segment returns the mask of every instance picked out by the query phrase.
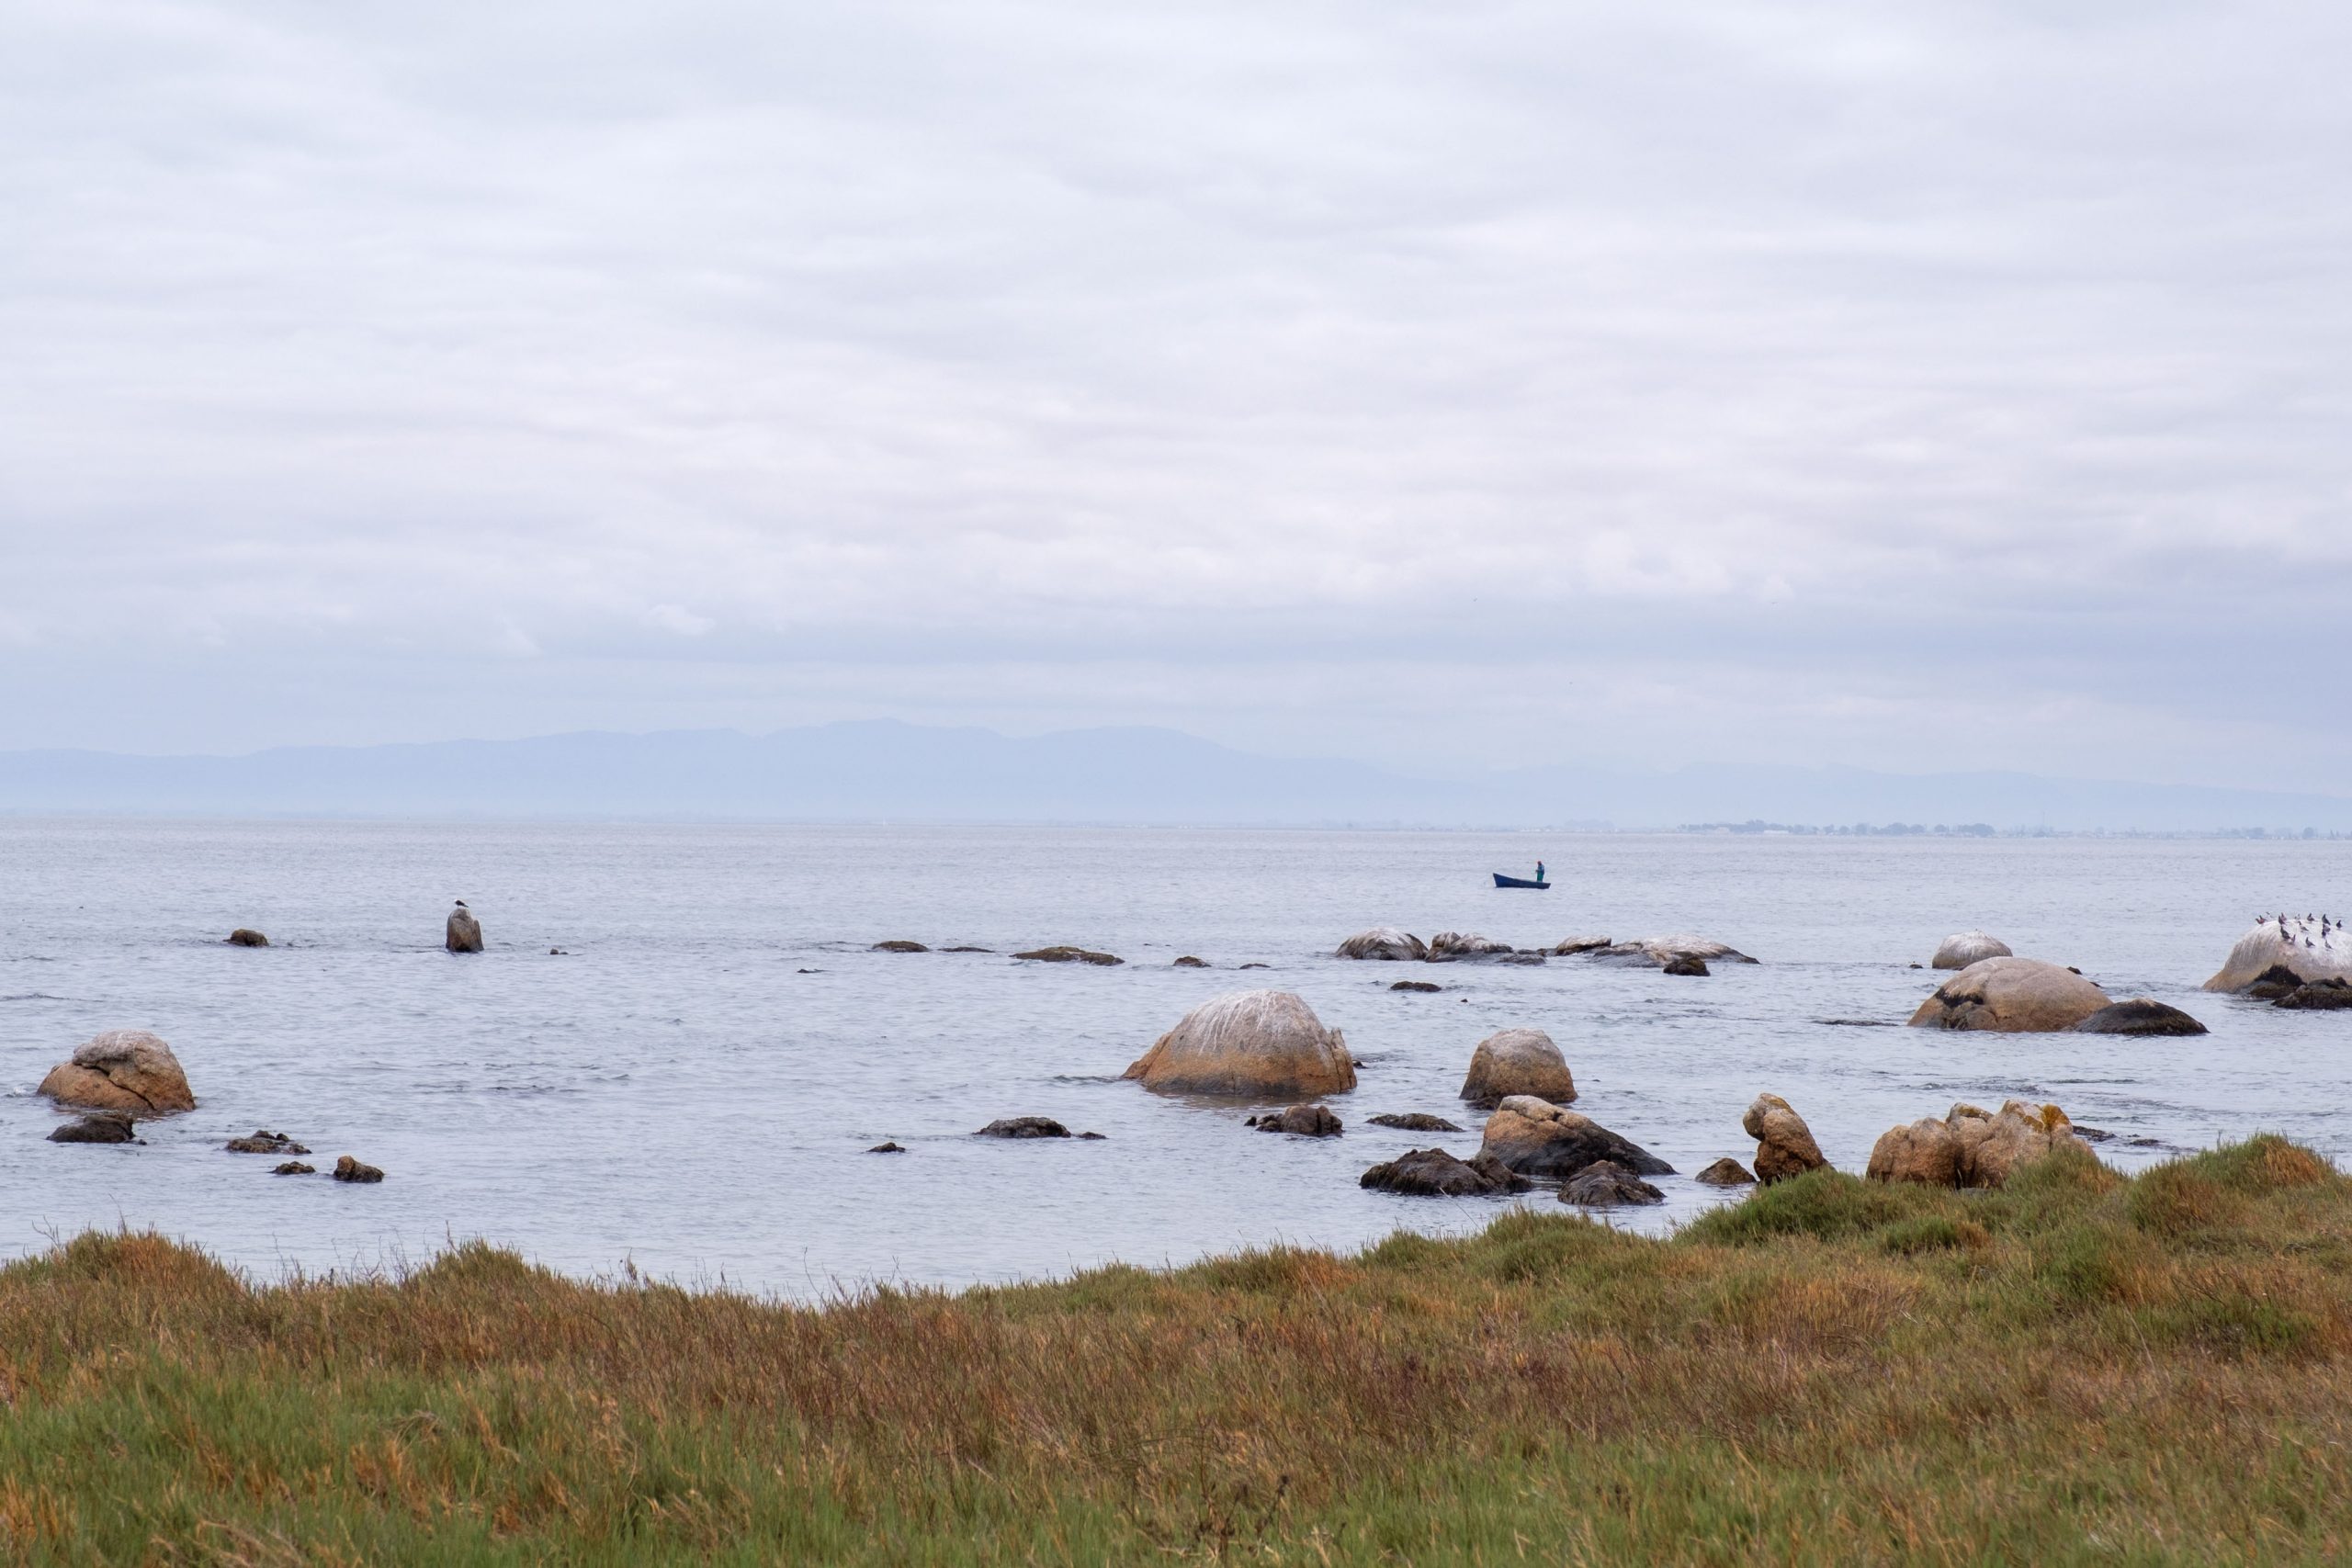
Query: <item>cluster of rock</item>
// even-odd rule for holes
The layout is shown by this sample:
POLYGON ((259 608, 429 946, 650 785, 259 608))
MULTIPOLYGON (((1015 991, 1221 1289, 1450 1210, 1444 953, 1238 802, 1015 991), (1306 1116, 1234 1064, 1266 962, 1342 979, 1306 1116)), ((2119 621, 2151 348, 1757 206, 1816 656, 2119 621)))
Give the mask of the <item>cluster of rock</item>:
POLYGON ((2327 915, 2297 917, 2282 914, 2264 916, 2236 942, 2221 970, 2204 984, 2205 990, 2243 994, 2290 1010, 2326 1010, 2352 1008, 2352 932, 2344 922, 2327 915))
POLYGON ((1416 1196, 1491 1196, 1529 1190, 1533 1182, 1503 1165, 1496 1156, 1483 1150, 1466 1162, 1439 1147, 1412 1151, 1366 1170, 1360 1179, 1362 1188, 1416 1196))
POLYGON ((1015 959, 1051 963, 1079 963, 1101 966, 1123 965, 1125 960, 1111 953, 1069 945, 1057 945, 1013 953, 1015 959))
POLYGON ((1617 942, 1605 936, 1571 936, 1551 946, 1521 949, 1482 934, 1445 931, 1424 942, 1417 936, 1395 927, 1378 927, 1352 935, 1339 945, 1336 955, 1349 959, 1445 963, 1473 961, 1538 964, 1550 957, 1577 955, 1661 969, 1675 975, 1706 975, 1709 961, 1753 964, 1758 961, 1713 939, 1679 934, 1617 942))
POLYGON ((1886 1181, 1909 1181, 1960 1189, 2001 1187, 2018 1168, 2066 1145, 2088 1147, 2075 1136, 2071 1122, 2059 1107, 2008 1100, 1996 1114, 1968 1104, 1956 1104, 1943 1119, 1928 1118, 1889 1130, 1874 1145, 1865 1171, 1869 1179, 1886 1181))

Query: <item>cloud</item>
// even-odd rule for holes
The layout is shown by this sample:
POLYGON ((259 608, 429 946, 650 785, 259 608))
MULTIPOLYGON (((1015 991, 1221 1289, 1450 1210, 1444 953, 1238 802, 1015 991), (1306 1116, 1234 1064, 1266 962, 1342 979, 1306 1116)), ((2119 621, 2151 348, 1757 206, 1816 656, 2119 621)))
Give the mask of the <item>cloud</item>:
POLYGON ((0 20, 0 191, 27 243, 0 249, 0 671, 38 695, 0 719, 0 745, 217 746, 586 725, 773 724, 876 712, 1003 723, 1178 721, 1220 738, 1399 759, 1441 742, 1646 760, 1707 755, 1944 766, 1954 734, 1982 764, 2174 777, 2232 771, 2240 746, 2314 788, 2352 762, 2345 687, 2280 656, 2352 589, 2352 299, 2340 283, 2352 204, 2334 165, 2352 113, 2331 77, 2352 21, 2324 7, 1438 5, 1269 7, 921 3, 356 7, 26 0, 0 20), (311 675, 227 705, 208 694, 204 637, 311 675), (470 667, 487 628, 533 644, 529 666, 470 667))

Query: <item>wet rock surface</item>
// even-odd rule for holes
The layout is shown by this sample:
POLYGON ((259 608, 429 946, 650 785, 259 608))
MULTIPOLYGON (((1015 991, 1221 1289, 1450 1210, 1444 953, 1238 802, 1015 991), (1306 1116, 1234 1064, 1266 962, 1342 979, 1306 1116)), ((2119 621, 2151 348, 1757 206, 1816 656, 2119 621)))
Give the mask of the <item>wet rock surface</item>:
POLYGON ((1367 1118, 1367 1123, 1408 1131, 1461 1133, 1464 1128, 1442 1117, 1424 1113, 1385 1113, 1367 1118))
POLYGON ((907 1152, 904 1147, 893 1141, 871 1146, 866 1152, 877 1154, 902 1154, 907 1152))
POLYGON ((1343 1124, 1340 1117, 1327 1108, 1319 1105, 1292 1106, 1284 1111, 1249 1119, 1245 1124, 1254 1126, 1258 1131, 1318 1138, 1341 1135, 1343 1124))
POLYGON ((127 1116, 99 1114, 81 1117, 54 1128, 47 1136, 47 1141, 62 1144, 87 1144, 114 1145, 138 1142, 132 1120, 127 1116))
POLYGON ((2304 983, 2277 998, 2273 1003, 2275 1007, 2295 1010, 2325 1010, 2352 1009, 2352 985, 2328 981, 2304 983))
POLYGON ((385 1179, 385 1171, 357 1160, 353 1156, 346 1155, 338 1157, 332 1174, 334 1180, 349 1183, 378 1183, 385 1179))
POLYGON ((237 928, 226 939, 227 944, 251 948, 266 948, 271 945, 268 938, 258 931, 248 928, 237 928))
POLYGON ((2074 1026, 2076 1032, 2124 1036, 2188 1036, 2208 1033, 2206 1026, 2182 1010, 2144 998, 2135 998, 2104 1007, 2074 1026))
POLYGON ((224 1146, 228 1153, 305 1155, 311 1152, 287 1134, 258 1128, 252 1135, 232 1138, 224 1146))
POLYGON ((1100 966, 1123 965, 1125 960, 1114 954, 1069 945, 1057 945, 1013 953, 1016 959, 1050 963, 1077 963, 1100 966))
POLYGON ((1432 994, 1440 992, 1442 987, 1432 982, 1415 980, 1399 980, 1392 984, 1388 988, 1393 991, 1423 994, 1432 994))
POLYGON ((880 941, 873 944, 869 951, 907 953, 922 953, 932 951, 926 944, 915 941, 901 939, 880 941))
POLYGON ((997 1120, 978 1130, 974 1135, 1007 1139, 1067 1138, 1072 1136, 1068 1128, 1058 1121, 1040 1116, 1020 1116, 997 1120))
POLYGON ((1639 1178, 1634 1172, 1609 1159, 1590 1164, 1563 1183, 1558 1195, 1561 1201, 1586 1207, 1642 1206, 1664 1202, 1663 1190, 1639 1178))
POLYGON ((1196 956, 1188 954, 1176 958, 1171 966, 1188 968, 1205 968, 1210 966, 1207 962, 1196 956))
MULTIPOLYGON (((273 1168, 272 1174, 282 1176, 315 1174, 315 1168, 309 1164, 299 1160, 288 1160, 273 1168)), ((379 1172, 375 1179, 380 1179, 379 1172)), ((355 1178, 345 1179, 363 1179, 355 1178)))
POLYGON ((1671 1165, 1580 1113, 1532 1097, 1512 1095, 1499 1104, 1485 1124, 1481 1153, 1490 1155, 1519 1175, 1562 1179, 1590 1165, 1606 1158, 1639 1175, 1673 1174, 1671 1165))
POLYGON ((1366 1170, 1360 1179, 1361 1188, 1421 1196, 1492 1196, 1529 1190, 1532 1184, 1484 1152, 1466 1162, 1440 1148, 1412 1151, 1366 1170))
POLYGON ((1661 967, 1663 973, 1668 976, 1702 977, 1711 976, 1711 971, 1704 960, 1687 956, 1677 956, 1668 960, 1661 967))

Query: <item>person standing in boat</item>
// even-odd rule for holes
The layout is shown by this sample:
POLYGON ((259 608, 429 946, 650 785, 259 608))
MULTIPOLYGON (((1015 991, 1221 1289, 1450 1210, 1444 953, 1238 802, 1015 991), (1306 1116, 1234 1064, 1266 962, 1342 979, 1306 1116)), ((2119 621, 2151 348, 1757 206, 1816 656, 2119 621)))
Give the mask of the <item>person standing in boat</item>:
POLYGON ((1536 863, 1534 880, 1538 885, 1542 885, 1545 879, 1545 868, 1544 863, 1539 860, 1536 863))

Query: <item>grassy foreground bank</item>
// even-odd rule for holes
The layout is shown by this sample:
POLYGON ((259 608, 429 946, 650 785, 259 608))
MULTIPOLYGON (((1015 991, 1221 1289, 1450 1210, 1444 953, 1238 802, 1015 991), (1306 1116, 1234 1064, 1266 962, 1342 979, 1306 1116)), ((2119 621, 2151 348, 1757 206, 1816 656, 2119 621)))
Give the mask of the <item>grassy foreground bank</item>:
POLYGON ((1056 1284, 948 1295, 883 1293, 815 1311, 663 1288, 586 1287, 471 1247, 398 1281, 255 1289, 198 1254, 151 1236, 92 1235, 0 1272, 0 1557, 9 1562, 212 1563, 797 1562, 2326 1562, 2352 1551, 2352 1184, 2295 1145, 2263 1138, 2121 1179, 2085 1156, 2056 1156, 1997 1193, 1958 1195, 1817 1173, 1710 1216, 1667 1243, 1626 1236, 1566 1214, 1513 1213, 1462 1243, 1398 1235, 1352 1259, 1291 1250, 1243 1255, 1167 1274, 1112 1268, 1056 1284))

